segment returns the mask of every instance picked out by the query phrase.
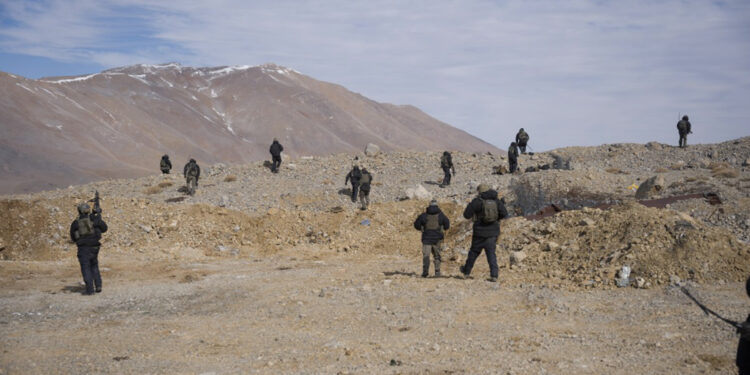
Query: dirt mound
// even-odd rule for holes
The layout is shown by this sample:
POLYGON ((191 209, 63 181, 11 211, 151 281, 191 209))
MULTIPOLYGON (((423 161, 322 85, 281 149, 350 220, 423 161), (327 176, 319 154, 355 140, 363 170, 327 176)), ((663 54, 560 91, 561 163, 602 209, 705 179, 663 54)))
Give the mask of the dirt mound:
POLYGON ((648 208, 636 203, 629 203, 606 210, 590 209, 563 212, 538 222, 530 222, 520 218, 510 220, 500 240, 508 250, 527 252, 528 257, 520 268, 524 273, 553 280, 567 281, 584 286, 614 286, 615 272, 625 264, 633 269, 631 277, 641 277, 654 284, 661 284, 669 281, 672 275, 697 282, 722 280, 743 281, 750 272, 750 246, 740 242, 726 229, 709 226, 685 214, 669 209, 648 208))

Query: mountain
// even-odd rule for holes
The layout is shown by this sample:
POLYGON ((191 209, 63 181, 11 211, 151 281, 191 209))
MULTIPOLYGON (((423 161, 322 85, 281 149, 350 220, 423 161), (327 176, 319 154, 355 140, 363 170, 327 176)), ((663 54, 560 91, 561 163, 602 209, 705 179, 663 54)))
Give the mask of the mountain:
POLYGON ((160 65, 137 65, 112 69, 90 75, 74 77, 53 77, 34 80, 0 72, 0 177, 0 193, 31 192, 106 178, 136 177, 157 172, 160 155, 169 154, 177 171, 191 157, 204 165, 256 161, 268 157, 268 148, 273 138, 279 138, 288 156, 315 155, 361 151, 367 143, 375 143, 385 150, 425 150, 498 151, 494 146, 429 116, 415 107, 378 103, 339 85, 319 81, 288 68, 275 65, 194 68, 172 63, 160 65))

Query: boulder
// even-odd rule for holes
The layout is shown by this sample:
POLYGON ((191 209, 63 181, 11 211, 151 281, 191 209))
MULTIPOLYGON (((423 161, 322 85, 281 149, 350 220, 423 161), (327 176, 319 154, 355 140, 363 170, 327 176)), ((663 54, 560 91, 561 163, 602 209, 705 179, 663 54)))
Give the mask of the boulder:
POLYGON ((365 155, 369 156, 373 156, 377 155, 380 151, 380 147, 377 145, 373 143, 368 143, 365 149, 365 155))
POLYGON ((662 150, 663 148, 663 147, 660 143, 653 141, 646 143, 646 148, 652 150, 662 150))
POLYGON ((665 182, 663 177, 659 175, 650 178, 640 185, 635 194, 636 199, 646 199, 654 195, 666 187, 665 182))
POLYGON ((434 196, 423 186, 420 184, 413 188, 408 188, 405 193, 408 199, 429 200, 434 196))

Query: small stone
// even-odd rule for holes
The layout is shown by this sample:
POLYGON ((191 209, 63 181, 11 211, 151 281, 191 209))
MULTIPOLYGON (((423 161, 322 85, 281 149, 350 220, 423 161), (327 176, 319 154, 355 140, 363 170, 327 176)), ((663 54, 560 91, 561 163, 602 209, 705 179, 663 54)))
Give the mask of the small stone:
POLYGON ((583 226, 593 226, 595 223, 595 221, 589 218, 585 218, 581 220, 579 224, 583 226))
POLYGON ((141 228, 144 232, 149 233, 153 230, 151 226, 147 225, 140 225, 141 228))
POLYGON ((516 265, 520 264, 523 260, 527 258, 527 254, 523 251, 512 251, 510 255, 510 264, 512 265, 516 265))
POLYGON ((682 286, 682 282, 679 276, 675 275, 670 275, 670 285, 682 286))
POLYGON ((635 287, 639 289, 645 289, 646 287, 646 282, 644 278, 640 277, 636 277, 635 280, 635 287))
POLYGON ((635 195, 636 199, 645 199, 650 197, 656 193, 662 190, 666 187, 664 178, 660 175, 652 177, 648 179, 638 187, 635 195))
POLYGON ((547 251, 556 251, 560 249, 560 245, 555 242, 551 241, 550 242, 549 241, 544 249, 547 251))

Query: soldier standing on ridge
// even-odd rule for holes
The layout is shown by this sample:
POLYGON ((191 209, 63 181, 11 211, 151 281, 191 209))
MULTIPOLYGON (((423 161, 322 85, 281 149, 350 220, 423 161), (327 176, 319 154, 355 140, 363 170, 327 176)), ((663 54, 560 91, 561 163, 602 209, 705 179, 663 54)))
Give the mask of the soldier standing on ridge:
POLYGON ((523 128, 520 128, 520 129, 516 136, 516 142, 517 144, 520 149, 521 154, 525 154, 526 152, 526 147, 529 139, 529 135, 525 132, 523 128))
POLYGON ((444 237, 443 231, 449 229, 450 225, 450 221, 439 208, 436 200, 432 200, 424 213, 417 217, 414 223, 414 228, 423 232, 421 238, 422 246, 423 262, 422 277, 425 278, 429 275, 430 256, 431 252, 434 258, 435 270, 435 277, 441 276, 440 268, 441 262, 442 241, 444 237))
POLYGON ((284 150, 282 145, 278 142, 277 138, 274 138, 269 150, 271 154, 272 158, 272 165, 271 169, 273 173, 277 173, 281 163, 281 153, 284 150))
POLYGON ((362 174, 357 163, 355 163, 352 168, 350 172, 346 175, 345 186, 350 180, 352 185, 351 198, 352 202, 356 203, 357 199, 358 190, 359 190, 360 181, 362 174))
POLYGON ((100 245, 101 234, 108 230, 107 224, 101 219, 101 210, 97 210, 98 212, 91 213, 90 206, 85 202, 78 205, 79 217, 71 223, 70 230, 70 238, 78 247, 77 255, 85 285, 85 290, 84 295, 92 295, 102 291, 102 282, 98 264, 98 255, 101 244, 100 245))
POLYGON ((166 154, 162 156, 160 163, 160 168, 163 174, 169 174, 172 167, 171 161, 169 160, 169 156, 166 154))
POLYGON ((490 269, 490 277, 489 281, 496 282, 498 275, 498 268, 495 250, 497 239, 500 233, 500 228, 499 221, 508 216, 507 211, 503 203, 499 200, 497 191, 493 190, 486 184, 480 184, 477 188, 478 196, 467 205, 463 214, 464 218, 474 220, 471 247, 467 258, 465 264, 460 267, 461 272, 465 278, 468 278, 476 260, 484 249, 490 269))
POLYGON ((360 180, 360 194, 361 210, 367 210, 370 202, 369 198, 369 194, 371 189, 371 185, 373 177, 363 164, 361 172, 362 176, 360 180))
POLYGON ((518 157, 518 150, 516 142, 512 142, 508 151, 509 167, 509 173, 513 174, 516 170, 518 165, 517 161, 518 157))
POLYGON ((454 176, 455 174, 455 169, 454 165, 452 161, 452 155, 448 151, 444 151, 444 152, 441 158, 441 167, 444 172, 444 177, 442 182, 440 185, 441 188, 445 186, 450 185, 451 177, 451 169, 454 176))
POLYGON ((679 147, 684 149, 687 145, 686 143, 687 135, 692 133, 691 128, 691 123, 690 123, 687 115, 684 115, 681 120, 677 123, 677 127, 679 135, 679 147))

